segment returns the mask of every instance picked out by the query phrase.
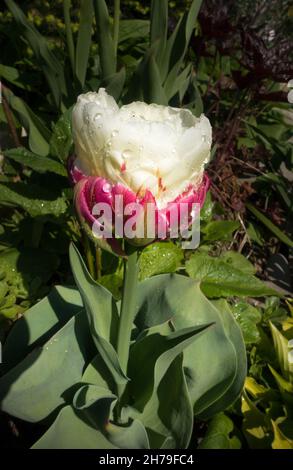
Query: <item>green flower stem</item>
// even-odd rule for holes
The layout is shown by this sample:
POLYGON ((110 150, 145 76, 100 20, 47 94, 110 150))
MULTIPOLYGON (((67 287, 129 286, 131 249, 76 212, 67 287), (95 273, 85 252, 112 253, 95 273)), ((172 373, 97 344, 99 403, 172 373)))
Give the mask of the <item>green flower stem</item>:
POLYGON ((116 57, 117 55, 117 51, 119 35, 119 31, 120 11, 120 0, 114 0, 114 11, 113 30, 113 39, 115 54, 116 57))
MULTIPOLYGON (((131 334, 134 319, 136 303, 136 294, 138 278, 138 261, 137 250, 124 261, 124 275, 122 299, 121 305, 117 344, 117 352, 123 372, 127 375, 127 368, 129 353, 131 334)), ((122 396, 125 386, 120 386, 118 392, 120 398, 122 396)))

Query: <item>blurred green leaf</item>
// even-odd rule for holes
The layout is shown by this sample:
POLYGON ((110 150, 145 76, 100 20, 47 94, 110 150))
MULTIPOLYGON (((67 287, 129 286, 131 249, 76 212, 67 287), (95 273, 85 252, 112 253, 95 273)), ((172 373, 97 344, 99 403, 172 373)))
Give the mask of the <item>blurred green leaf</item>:
POLYGON ((66 96, 66 85, 63 67, 62 65, 48 46, 46 39, 41 35, 31 22, 29 22, 23 12, 13 0, 5 0, 7 6, 13 16, 23 35, 30 45, 43 72, 47 80, 52 92, 56 106, 60 106, 62 93, 66 96))
POLYGON ((89 54, 91 45, 92 27, 94 11, 93 4, 93 0, 82 0, 80 7, 80 18, 78 34, 76 47, 75 68, 76 75, 83 89, 85 81, 88 65, 89 54))
POLYGON ((0 259, 1 267, 6 275, 5 279, 10 287, 10 292, 15 294, 18 298, 33 298, 37 293, 40 287, 48 281, 52 275, 57 269, 59 264, 59 260, 57 256, 39 249, 27 248, 18 249, 14 248, 3 251, 0 254, 0 259))
POLYGON ((105 79, 112 75, 116 72, 116 61, 114 45, 112 36, 111 31, 110 19, 108 9, 105 0, 94 0, 95 15, 98 41, 99 48, 99 52, 102 74, 102 78, 105 79))
POLYGON ((33 112, 23 100, 17 97, 11 92, 8 92, 7 93, 5 89, 4 93, 9 102, 10 107, 16 112, 19 120, 22 125, 28 133, 28 140, 31 151, 35 153, 43 156, 47 156, 49 152, 49 141, 51 136, 51 132, 49 130, 44 124, 40 118, 33 112))

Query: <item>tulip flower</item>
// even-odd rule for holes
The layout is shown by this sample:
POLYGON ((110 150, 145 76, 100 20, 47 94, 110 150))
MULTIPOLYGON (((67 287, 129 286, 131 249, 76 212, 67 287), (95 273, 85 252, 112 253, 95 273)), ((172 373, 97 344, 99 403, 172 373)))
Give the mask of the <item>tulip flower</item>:
POLYGON ((202 114, 198 119, 188 110, 138 102, 134 102, 119 108, 114 99, 102 87, 98 93, 90 92, 79 96, 73 111, 72 122, 76 157, 70 163, 70 173, 75 186, 75 205, 83 226, 89 228, 88 232, 104 247, 121 254, 121 247, 118 236, 113 236, 115 224, 120 213, 124 225, 131 216, 131 211, 125 213, 125 208, 134 205, 140 209, 140 215, 136 221, 136 229, 141 228, 141 236, 127 241, 135 245, 144 245, 157 238, 167 238, 172 230, 172 214, 183 204, 187 205, 188 218, 186 224, 190 224, 193 204, 203 204, 210 183, 203 170, 210 157, 211 141, 211 127, 208 119, 202 114), (153 216, 155 231, 148 237, 146 225, 146 206, 151 203, 155 209, 153 216), (96 236, 99 226, 95 211, 96 204, 106 204, 110 209, 104 216, 100 234, 96 236))

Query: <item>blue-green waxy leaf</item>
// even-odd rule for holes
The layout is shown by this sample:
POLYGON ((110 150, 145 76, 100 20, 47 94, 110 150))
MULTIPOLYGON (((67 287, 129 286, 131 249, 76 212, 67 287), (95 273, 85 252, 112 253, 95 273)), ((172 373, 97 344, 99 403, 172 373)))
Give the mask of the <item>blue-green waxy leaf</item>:
POLYGON ((82 302, 78 290, 69 287, 55 286, 52 290, 49 295, 25 312, 23 316, 16 322, 4 344, 2 353, 3 363, 0 370, 6 371, 14 366, 30 352, 36 347, 44 344, 52 336, 57 333, 60 328, 64 326, 67 321, 83 309, 82 302))
POLYGON ((169 439, 168 446, 175 448, 186 448, 189 442, 192 430, 193 420, 192 406, 188 392, 182 361, 182 351, 199 338, 203 334, 207 334, 210 324, 204 324, 170 333, 168 323, 151 328, 142 334, 142 338, 135 342, 131 350, 130 355, 128 374, 130 379, 128 392, 134 402, 134 408, 140 411, 138 418, 148 430, 152 447, 164 447, 165 440, 169 439), (141 368, 142 362, 146 366, 141 368))
POLYGON ((113 346, 116 344, 116 336, 118 329, 118 313, 116 304, 113 297, 110 292, 100 285, 95 282, 90 275, 80 254, 75 246, 71 243, 70 250, 70 260, 74 277, 83 301, 87 314, 91 332, 93 339, 100 354, 113 376, 115 382, 124 382, 127 380, 121 369, 118 358, 113 346))
POLYGON ((148 439, 146 431, 142 424, 137 420, 132 420, 124 425, 119 426, 112 423, 112 408, 117 399, 108 389, 91 385, 84 385, 77 392, 74 397, 72 407, 68 406, 62 409, 55 421, 46 433, 33 446, 34 449, 54 448, 63 449, 67 448, 74 449, 88 449, 139 448, 144 449, 149 448, 148 439))
POLYGON ((199 283, 182 276, 172 274, 170 275, 159 275, 144 281, 139 285, 137 315, 135 322, 140 330, 171 320, 176 330, 208 323, 215 323, 212 327, 184 350, 184 359, 183 364, 189 392, 195 413, 209 416, 212 410, 220 411, 224 409, 235 400, 241 391, 246 373, 246 356, 243 341, 239 327, 229 310, 222 313, 205 297, 201 291, 199 283), (208 367, 209 374, 206 373, 208 367))
POLYGON ((113 449, 117 448, 100 432, 85 421, 81 419, 77 411, 72 406, 65 406, 60 412, 54 423, 52 425, 47 431, 32 447, 32 449, 113 449))
POLYGON ((1 409, 15 416, 27 421, 34 422, 40 421, 46 418, 67 402, 73 395, 75 390, 72 386, 80 381, 85 364, 93 358, 95 350, 88 327, 88 322, 83 309, 71 319, 41 347, 37 347, 5 375, 0 380, 0 395, 1 409))
POLYGON ((143 333, 143 337, 135 342, 131 348, 129 362, 128 373, 131 380, 129 384, 129 392, 133 398, 136 409, 143 409, 155 385, 158 384, 175 358, 190 344, 212 324, 203 324, 173 332, 169 332, 169 327, 163 324, 159 326, 155 326, 143 333), (141 366, 142 362, 145 366, 142 370, 141 366), (141 389, 143 382, 144 383, 143 392, 141 389), (166 328, 168 333, 166 335, 166 328))

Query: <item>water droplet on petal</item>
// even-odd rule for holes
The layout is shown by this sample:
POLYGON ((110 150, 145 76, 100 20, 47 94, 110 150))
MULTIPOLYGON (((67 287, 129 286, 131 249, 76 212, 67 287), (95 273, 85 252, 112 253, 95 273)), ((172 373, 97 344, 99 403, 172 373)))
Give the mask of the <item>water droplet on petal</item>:
POLYGON ((88 124, 89 124, 90 118, 89 114, 86 109, 85 109, 83 113, 83 118, 85 123, 88 124))
POLYGON ((112 137, 115 137, 118 133, 120 131, 116 130, 113 130, 111 134, 112 137))
POLYGON ((132 154, 131 150, 127 149, 122 152, 122 156, 125 160, 126 159, 131 157, 131 152, 132 154))
POLYGON ((111 185, 108 183, 106 183, 103 185, 103 189, 102 187, 103 192, 107 193, 111 192, 111 185))
POLYGON ((101 119, 102 115, 101 113, 97 113, 96 115, 95 113, 94 120, 95 121, 97 121, 101 119))

